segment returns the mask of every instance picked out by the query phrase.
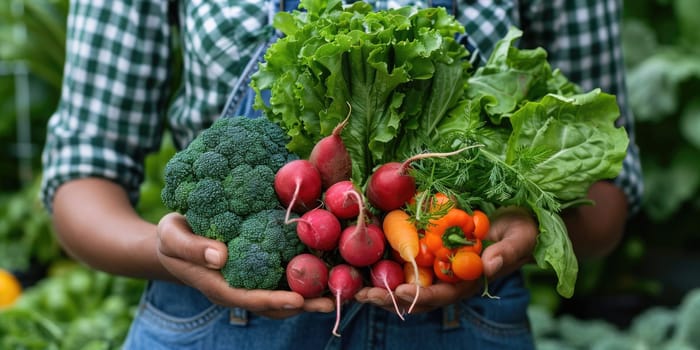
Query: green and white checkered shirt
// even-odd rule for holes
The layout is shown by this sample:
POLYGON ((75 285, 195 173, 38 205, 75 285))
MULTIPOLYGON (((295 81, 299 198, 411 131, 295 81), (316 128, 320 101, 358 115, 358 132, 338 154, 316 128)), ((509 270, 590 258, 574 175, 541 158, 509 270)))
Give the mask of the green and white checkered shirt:
MULTIPOLYGON (((160 146, 162 133, 166 127, 171 130, 178 148, 184 146, 220 115, 231 89, 256 48, 270 35, 268 0, 177 0, 183 68, 180 77, 181 85, 172 99, 173 63, 179 53, 171 48, 175 32, 169 20, 169 1, 162 0, 71 0, 68 20, 67 53, 61 102, 50 120, 43 158, 44 170, 42 197, 48 210, 57 186, 71 179, 92 176, 110 179, 125 186, 135 204, 144 174, 144 158, 160 146)), ((566 0, 558 1, 530 0, 455 0, 456 15, 465 26, 470 39, 482 58, 487 57, 495 42, 503 36, 512 24, 525 31, 520 47, 540 46, 548 50, 550 63, 587 90, 597 87, 618 97, 623 112, 619 123, 629 131, 632 142, 621 174, 615 181, 627 194, 633 211, 639 206, 642 189, 641 174, 631 115, 627 107, 620 39, 620 17, 621 5, 619 1, 566 0)), ((406 0, 370 1, 377 9, 407 5, 406 0)), ((418 6, 430 6, 432 1, 411 2, 418 6)))

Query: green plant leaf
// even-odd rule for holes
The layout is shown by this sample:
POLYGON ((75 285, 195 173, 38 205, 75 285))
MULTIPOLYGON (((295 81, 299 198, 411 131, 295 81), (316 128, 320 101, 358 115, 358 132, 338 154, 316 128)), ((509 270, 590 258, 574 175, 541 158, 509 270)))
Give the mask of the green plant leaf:
POLYGON ((650 159, 646 159, 643 164, 645 183, 645 195, 643 201, 643 205, 648 216, 657 223, 667 219, 685 202, 694 197, 700 185, 700 163, 696 160, 700 159, 700 151, 687 146, 680 149, 672 156, 671 161, 668 165, 662 165, 650 159))
POLYGON ((625 129, 615 127, 614 122, 619 117, 619 112, 615 97, 597 90, 567 98, 550 94, 538 102, 529 102, 510 117, 513 128, 513 132, 508 142, 506 162, 516 166, 525 177, 545 191, 554 193, 557 198, 563 201, 569 201, 585 197, 589 187, 596 180, 613 178, 619 174, 629 141, 625 129), (531 155, 540 154, 535 166, 523 165, 522 161, 527 158, 521 156, 525 150, 531 155))
POLYGON ((552 268, 555 272, 558 278, 557 287, 557 292, 562 296, 568 298, 572 297, 573 295, 578 273, 578 262, 574 253, 572 244, 568 237, 567 230, 562 218, 557 214, 543 209, 539 207, 534 207, 535 213, 539 222, 539 227, 540 231, 537 241, 537 248, 535 249, 534 256, 538 266, 545 269, 552 268))
POLYGON ((675 114, 680 109, 679 90, 679 84, 690 79, 700 77, 700 61, 694 53, 675 47, 665 47, 638 65, 630 69, 628 74, 629 100, 638 121, 643 122, 657 122, 675 114))
POLYGON ((680 117, 680 131, 687 141, 696 148, 700 150, 700 98, 687 103, 680 117))
POLYGON ((698 14, 700 14, 700 2, 696 0, 675 0, 673 4, 674 13, 677 21, 680 32, 680 41, 691 47, 697 47, 700 43, 700 22, 698 19, 698 14))

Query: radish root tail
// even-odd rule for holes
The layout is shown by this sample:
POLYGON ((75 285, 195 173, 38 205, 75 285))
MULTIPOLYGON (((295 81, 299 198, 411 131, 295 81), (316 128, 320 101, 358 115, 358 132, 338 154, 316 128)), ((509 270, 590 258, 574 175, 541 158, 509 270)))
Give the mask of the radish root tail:
POLYGON ((387 282, 386 278, 384 278, 383 281, 385 287, 389 293, 396 312, 398 316, 402 321, 405 320, 405 319, 402 312, 400 311, 395 297, 387 282))
POLYGON ((336 318, 333 330, 332 329, 332 334, 337 337, 341 336, 339 332, 338 332, 341 314, 340 309, 341 311, 341 299, 340 292, 339 290, 336 294, 336 318))
POLYGON ((285 218, 285 224, 289 224, 293 222, 288 218, 290 218, 292 210, 297 200, 301 185, 301 180, 297 178, 296 182, 296 186, 293 195, 292 199, 291 199, 286 211, 285 218))
POLYGON ((415 296, 408 310, 409 315, 411 313, 418 300, 420 291, 420 284, 418 283, 419 279, 419 272, 417 264, 415 260, 411 260, 414 270, 415 276, 416 292, 415 296))

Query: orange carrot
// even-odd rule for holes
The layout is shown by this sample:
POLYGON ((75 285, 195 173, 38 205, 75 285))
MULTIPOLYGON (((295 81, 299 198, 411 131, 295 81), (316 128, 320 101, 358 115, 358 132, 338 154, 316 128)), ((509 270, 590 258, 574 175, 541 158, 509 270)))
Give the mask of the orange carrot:
MULTIPOLYGON (((393 249, 397 251, 403 260, 413 265, 415 276, 415 281, 419 281, 418 268, 416 261, 416 257, 419 252, 419 236, 418 231, 414 224, 411 222, 410 217, 404 210, 396 209, 387 213, 383 221, 383 230, 388 242, 393 249)), ((413 302, 409 308, 408 313, 410 313, 418 299, 420 288, 420 284, 416 283, 417 290, 413 302)))

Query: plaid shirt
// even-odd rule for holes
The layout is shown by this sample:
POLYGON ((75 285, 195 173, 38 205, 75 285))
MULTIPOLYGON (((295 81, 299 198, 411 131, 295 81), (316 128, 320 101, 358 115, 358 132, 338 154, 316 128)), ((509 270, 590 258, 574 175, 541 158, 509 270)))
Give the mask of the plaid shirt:
MULTIPOLYGON (((179 53, 173 50, 174 31, 169 20, 169 2, 164 0, 71 0, 68 20, 67 53, 61 102, 49 122, 47 139, 43 155, 44 175, 41 195, 48 210, 57 186, 71 179, 93 176, 111 179, 125 187, 135 204, 144 175, 144 157, 159 148, 165 126, 171 130, 177 146, 181 148, 219 116, 231 89, 256 48, 270 35, 268 0, 177 0, 183 68, 180 87, 174 96, 171 91, 174 61, 179 53)), ((555 1, 527 0, 448 0, 466 29, 471 43, 483 60, 512 24, 525 31, 520 47, 544 47, 548 52, 551 65, 562 70, 569 78, 586 90, 597 87, 618 97, 622 113, 619 123, 628 130, 632 142, 621 173, 614 181, 627 195, 633 212, 639 207, 642 185, 638 153, 635 143, 632 117, 627 107, 620 38, 620 1, 559 0, 555 1)), ((404 0, 369 0, 378 9, 408 5, 404 0)), ((417 6, 435 5, 432 0, 413 2, 417 6)))

